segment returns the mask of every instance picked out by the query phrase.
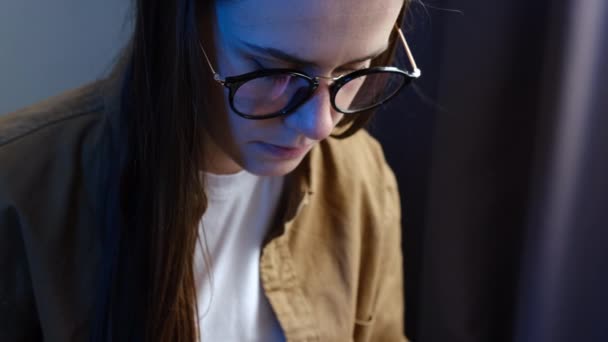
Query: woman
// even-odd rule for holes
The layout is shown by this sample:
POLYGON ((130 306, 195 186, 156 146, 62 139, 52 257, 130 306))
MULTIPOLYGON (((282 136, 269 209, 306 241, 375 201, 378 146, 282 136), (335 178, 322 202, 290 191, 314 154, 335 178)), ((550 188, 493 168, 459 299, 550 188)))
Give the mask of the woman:
POLYGON ((367 122, 373 109, 390 98, 419 73, 397 28, 408 1, 326 0, 153 1, 139 0, 136 6, 136 22, 132 42, 110 77, 0 119, 0 251, 2 258, 0 304, 1 340, 190 341, 282 341, 403 341, 403 297, 399 205, 395 181, 378 144, 360 128, 367 122), (414 71, 406 72, 390 67, 395 48, 406 48, 414 71))

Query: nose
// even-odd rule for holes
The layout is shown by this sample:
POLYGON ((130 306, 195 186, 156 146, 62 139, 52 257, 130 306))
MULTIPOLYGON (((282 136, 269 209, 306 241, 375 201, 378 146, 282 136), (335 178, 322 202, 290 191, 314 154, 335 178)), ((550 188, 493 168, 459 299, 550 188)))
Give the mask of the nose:
POLYGON ((330 135, 342 114, 335 111, 331 105, 330 100, 330 94, 327 84, 321 84, 316 90, 314 95, 308 101, 302 105, 294 112, 284 118, 285 125, 312 140, 320 141, 326 138, 330 135))

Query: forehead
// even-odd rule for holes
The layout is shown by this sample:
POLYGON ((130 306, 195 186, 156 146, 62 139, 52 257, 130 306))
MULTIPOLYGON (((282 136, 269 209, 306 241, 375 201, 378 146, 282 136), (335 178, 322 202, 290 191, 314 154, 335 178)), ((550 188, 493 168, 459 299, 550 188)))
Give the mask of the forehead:
POLYGON ((404 1, 402 0, 243 0, 225 1, 219 0, 215 6, 215 10, 217 33, 224 44, 243 42, 264 47, 270 47, 297 55, 307 60, 314 60, 320 63, 329 63, 338 59, 352 58, 377 50, 385 45, 404 1))

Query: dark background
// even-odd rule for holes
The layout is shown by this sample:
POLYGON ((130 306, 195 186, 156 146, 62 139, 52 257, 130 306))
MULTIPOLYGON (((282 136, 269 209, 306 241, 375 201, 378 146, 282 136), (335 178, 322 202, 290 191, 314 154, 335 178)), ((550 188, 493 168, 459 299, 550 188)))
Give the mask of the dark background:
POLYGON ((89 82, 94 79, 104 77, 111 69, 115 58, 132 33, 128 13, 131 0, 54 0, 50 1, 32 0, 0 0, 0 115, 8 113, 89 82))
POLYGON ((399 180, 402 201, 407 313, 406 333, 413 341, 608 341, 608 204, 608 153, 607 68, 602 57, 608 55, 608 6, 604 0, 470 1, 436 1, 414 6, 404 29, 423 76, 412 88, 381 110, 370 130, 382 142, 388 160, 399 180))

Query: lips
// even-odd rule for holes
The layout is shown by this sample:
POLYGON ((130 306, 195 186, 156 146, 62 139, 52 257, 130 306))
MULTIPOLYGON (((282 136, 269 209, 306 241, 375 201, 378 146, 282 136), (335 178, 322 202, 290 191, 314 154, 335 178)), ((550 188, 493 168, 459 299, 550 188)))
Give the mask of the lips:
POLYGON ((305 146, 285 146, 273 144, 267 143, 266 144, 279 148, 289 150, 303 150, 308 149, 308 146, 304 145, 305 146))
POLYGON ((310 145, 298 146, 287 146, 271 144, 272 143, 259 142, 258 144, 264 151, 272 156, 272 157, 280 159, 291 159, 298 158, 302 156, 310 149, 310 145))

